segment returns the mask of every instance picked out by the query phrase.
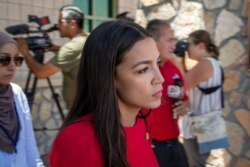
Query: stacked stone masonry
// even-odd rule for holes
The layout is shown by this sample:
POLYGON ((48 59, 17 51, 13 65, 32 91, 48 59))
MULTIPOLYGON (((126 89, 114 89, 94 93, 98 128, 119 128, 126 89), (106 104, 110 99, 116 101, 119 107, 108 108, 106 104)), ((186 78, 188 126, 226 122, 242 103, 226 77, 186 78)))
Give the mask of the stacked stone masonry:
POLYGON ((250 55, 247 52, 247 31, 250 27, 247 27, 247 11, 247 4, 250 3, 248 0, 244 0, 240 1, 236 0, 199 0, 195 1, 187 0, 139 0, 138 7, 136 14, 136 21, 142 25, 145 26, 149 20, 157 18, 169 21, 175 31, 177 39, 185 39, 190 32, 199 29, 205 29, 209 31, 213 38, 216 45, 218 45, 220 49, 220 59, 225 72, 225 81, 224 85, 226 108, 225 106, 224 114, 231 146, 227 149, 214 150, 209 159, 212 166, 221 167, 250 167, 250 71, 247 69, 250 55))

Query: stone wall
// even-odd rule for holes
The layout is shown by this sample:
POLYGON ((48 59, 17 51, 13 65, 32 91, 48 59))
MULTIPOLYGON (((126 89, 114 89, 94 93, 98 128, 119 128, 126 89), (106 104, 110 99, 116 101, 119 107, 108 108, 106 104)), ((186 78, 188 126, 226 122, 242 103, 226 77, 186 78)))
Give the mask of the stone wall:
POLYGON ((117 6, 118 4, 117 9, 117 13, 121 13, 126 11, 130 12, 130 16, 132 17, 134 16, 137 9, 137 6, 138 0, 119 0, 117 6))
POLYGON ((194 1, 188 0, 140 0, 137 11, 135 12, 136 20, 139 24, 145 26, 149 20, 156 18, 166 20, 168 20, 175 31, 177 39, 181 39, 186 38, 189 33, 198 29, 205 29, 209 31, 213 38, 215 43, 220 47, 220 59, 225 71, 225 81, 224 85, 226 105, 224 114, 226 121, 231 146, 227 149, 214 150, 210 158, 211 164, 217 167, 222 167, 226 166, 231 167, 250 167, 250 71, 247 70, 247 64, 249 56, 247 53, 247 0, 198 0, 194 1))

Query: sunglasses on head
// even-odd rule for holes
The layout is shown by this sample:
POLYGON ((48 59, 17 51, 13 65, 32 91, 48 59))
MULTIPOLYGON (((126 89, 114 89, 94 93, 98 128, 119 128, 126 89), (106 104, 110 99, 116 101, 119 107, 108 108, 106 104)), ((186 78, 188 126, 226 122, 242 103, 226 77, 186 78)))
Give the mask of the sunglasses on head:
MULTIPOLYGON (((0 64, 4 66, 8 66, 10 63, 12 59, 10 55, 6 53, 0 53, 0 64)), ((24 58, 19 56, 15 56, 13 59, 16 66, 21 66, 24 59, 24 58)))

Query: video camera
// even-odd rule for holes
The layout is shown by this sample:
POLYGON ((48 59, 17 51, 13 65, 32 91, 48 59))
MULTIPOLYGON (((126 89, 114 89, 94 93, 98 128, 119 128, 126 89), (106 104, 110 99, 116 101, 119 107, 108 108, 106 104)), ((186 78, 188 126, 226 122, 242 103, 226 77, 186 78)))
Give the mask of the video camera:
POLYGON ((181 40, 176 43, 176 48, 174 52, 177 56, 182 57, 186 56, 185 55, 186 50, 187 52, 188 46, 188 42, 184 40, 181 40))
POLYGON ((57 30, 56 24, 51 27, 47 29, 42 29, 42 26, 46 25, 50 23, 48 16, 45 16, 40 18, 34 15, 28 15, 28 22, 33 22, 38 24, 38 26, 36 30, 30 30, 30 29, 29 25, 25 24, 21 24, 7 27, 5 30, 9 33, 15 36, 15 35, 26 34, 28 37, 25 38, 30 50, 36 53, 36 52, 45 51, 52 45, 52 42, 50 38, 47 33, 57 30), (39 36, 30 36, 31 33, 37 33, 42 34, 39 36))

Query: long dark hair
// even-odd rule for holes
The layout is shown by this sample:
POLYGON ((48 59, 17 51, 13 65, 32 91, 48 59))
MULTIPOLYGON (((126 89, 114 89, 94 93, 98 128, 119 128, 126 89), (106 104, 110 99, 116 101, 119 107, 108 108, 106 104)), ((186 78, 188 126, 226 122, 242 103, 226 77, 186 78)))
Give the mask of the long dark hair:
POLYGON ((77 120, 81 117, 91 112, 93 113, 94 117, 95 132, 101 144, 106 162, 105 166, 110 167, 130 167, 126 157, 126 143, 124 134, 121 125, 119 107, 118 109, 117 95, 114 83, 114 81, 116 66, 121 63, 126 52, 128 52, 135 44, 137 42, 150 36, 145 29, 134 23, 121 21, 110 21, 103 23, 94 30, 87 39, 83 49, 79 70, 77 84, 77 94, 73 105, 68 115, 64 124, 64 127, 77 120))
POLYGON ((189 35, 189 36, 192 40, 194 44, 204 43, 205 46, 207 51, 211 54, 211 56, 217 59, 219 55, 219 50, 217 46, 212 42, 210 35, 206 30, 197 30, 193 32, 189 35))

